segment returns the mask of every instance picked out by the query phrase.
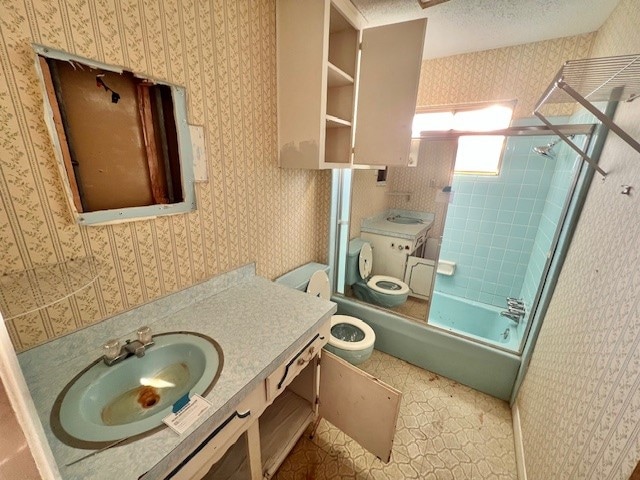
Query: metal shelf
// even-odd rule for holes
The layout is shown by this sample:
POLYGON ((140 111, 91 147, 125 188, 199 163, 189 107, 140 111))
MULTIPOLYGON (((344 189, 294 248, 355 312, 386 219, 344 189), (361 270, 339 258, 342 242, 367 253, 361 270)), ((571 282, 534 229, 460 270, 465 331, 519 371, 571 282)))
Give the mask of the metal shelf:
POLYGON ((580 104, 633 148, 640 153, 640 143, 622 129, 610 118, 593 105, 593 102, 631 100, 636 98, 640 92, 640 54, 568 61, 564 64, 538 102, 533 113, 596 170, 604 177, 606 173, 581 149, 564 134, 557 129, 539 110, 546 104, 568 103, 575 102, 580 104))
POLYGON ((6 321, 18 317, 43 309, 61 301, 75 294, 92 284, 98 278, 98 274, 94 257, 83 257, 55 264, 40 266, 30 269, 0 276, 0 309, 6 321))

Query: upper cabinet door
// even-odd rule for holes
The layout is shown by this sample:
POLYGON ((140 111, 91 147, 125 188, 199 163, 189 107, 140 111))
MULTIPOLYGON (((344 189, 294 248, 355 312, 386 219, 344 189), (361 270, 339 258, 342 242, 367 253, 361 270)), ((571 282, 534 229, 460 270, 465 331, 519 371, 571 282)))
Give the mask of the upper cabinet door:
POLYGON ((370 375, 327 351, 323 350, 321 356, 319 406, 319 414, 356 441, 363 447, 385 462, 389 463, 401 399, 401 393, 370 375))
POLYGON ((408 165, 412 123, 415 112, 427 19, 412 21, 363 30, 356 118, 354 163, 368 165, 408 165))

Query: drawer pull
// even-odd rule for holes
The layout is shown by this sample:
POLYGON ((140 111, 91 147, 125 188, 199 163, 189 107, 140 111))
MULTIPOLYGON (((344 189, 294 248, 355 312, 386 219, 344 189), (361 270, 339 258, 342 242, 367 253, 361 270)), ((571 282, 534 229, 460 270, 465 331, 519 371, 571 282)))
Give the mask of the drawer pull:
MULTIPOLYGON (((325 336, 322 336, 318 333, 289 361, 285 368, 285 370, 282 378, 278 384, 276 389, 280 390, 284 382, 287 377, 290 368, 303 353, 305 353, 306 349, 315 342, 316 339, 320 338, 320 340, 324 340, 325 336)), ((302 365, 305 360, 301 359, 303 363, 298 363, 298 365, 302 365)))
POLYGON ((210 441, 214 439, 216 435, 222 431, 233 419, 237 417, 241 419, 248 417, 252 412, 249 410, 243 413, 236 411, 231 415, 221 424, 208 436, 205 439, 200 445, 185 458, 184 458, 180 464, 165 477, 165 480, 169 479, 176 475, 187 463, 205 447, 210 441))

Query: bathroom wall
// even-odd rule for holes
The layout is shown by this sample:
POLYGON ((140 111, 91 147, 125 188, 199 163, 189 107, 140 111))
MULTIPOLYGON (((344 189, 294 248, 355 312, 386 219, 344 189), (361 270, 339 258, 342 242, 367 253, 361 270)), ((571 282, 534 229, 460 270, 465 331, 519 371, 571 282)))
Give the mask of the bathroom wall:
POLYGON ((352 239, 360 235, 360 227, 362 219, 370 217, 385 211, 389 208, 390 198, 388 194, 389 190, 389 177, 392 173, 388 171, 388 179, 386 184, 382 185, 377 185, 377 178, 378 170, 354 170, 352 178, 352 194, 350 231, 349 238, 352 239))
MULTIPOLYGON (((523 118, 531 116, 536 103, 551 80, 565 61, 587 57, 595 37, 594 33, 562 38, 479 52, 434 59, 424 61, 422 65, 417 105, 428 106, 517 99, 517 103, 514 113, 514 118, 523 118)), ((545 110, 549 115, 568 114, 573 113, 563 108, 545 110)))
MULTIPOLYGON (((521 418, 525 460, 528 478, 581 479, 628 479, 640 459, 640 256, 637 241, 640 236, 640 198, 637 193, 627 196, 620 194, 620 184, 636 185, 640 175, 640 156, 614 134, 609 134, 599 165, 609 173, 604 183, 597 173, 593 181, 548 311, 545 318, 524 383, 517 399, 521 418)), ((640 3, 635 0, 622 0, 598 33, 592 52, 593 57, 640 53, 640 40, 637 31, 640 20, 640 3)), ((615 121, 636 139, 640 138, 640 102, 619 104, 615 121)))
POLYGON ((456 144, 449 140, 442 140, 430 141, 422 140, 418 152, 417 167, 390 167, 389 172, 389 183, 391 192, 409 192, 411 196, 390 196, 390 208, 420 211, 434 213, 435 219, 428 236, 439 239, 442 235, 446 209, 446 198, 438 195, 444 186, 449 185, 456 152, 456 144))
POLYGON ((5 390, 2 380, 0 380, 0 432, 3 432, 0 436, 0 478, 7 479, 14 479, 35 480, 41 478, 32 456, 24 434, 10 403, 5 390))
POLYGON ((331 173, 280 169, 277 160, 275 10, 275 0, 184 1, 172 0, 127 0, 116 2, 31 0, 0 3, 0 160, 0 275, 86 256, 96 257, 100 276, 94 284, 77 295, 41 311, 7 321, 7 328, 18 352, 179 289, 255 260, 259 274, 272 278, 308 261, 326 261, 331 173), (198 207, 194 213, 106 226, 79 227, 71 222, 51 144, 43 119, 42 93, 34 65, 32 41, 125 68, 186 87, 189 123, 204 125, 209 181, 195 185, 198 207))
POLYGON ((522 288, 555 166, 554 160, 535 154, 532 150, 533 146, 547 143, 550 137, 510 137, 507 142, 499 176, 453 175, 453 198, 448 210, 440 255, 441 259, 456 262, 456 272, 452 277, 438 276, 435 287, 438 291, 497 306, 506 306, 506 297, 518 297, 522 288))

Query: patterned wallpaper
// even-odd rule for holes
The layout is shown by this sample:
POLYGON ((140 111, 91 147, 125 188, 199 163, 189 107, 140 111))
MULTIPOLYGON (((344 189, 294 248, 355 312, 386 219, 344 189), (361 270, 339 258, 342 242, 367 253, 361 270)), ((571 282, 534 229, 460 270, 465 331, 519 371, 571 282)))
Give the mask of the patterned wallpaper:
MULTIPOLYGON (((518 397, 528 479, 628 479, 640 458, 640 252, 637 241, 640 236, 640 198, 637 192, 629 196, 620 195, 620 184, 639 186, 640 164, 638 154, 612 133, 607 140, 600 163, 609 174, 605 182, 595 176, 537 343, 528 372, 518 397)), ((636 0, 622 0, 597 35, 593 50, 593 57, 640 53, 640 3, 636 0)), ((635 138, 640 138, 640 103, 621 103, 615 121, 635 138)))
POLYGON ((385 211, 389 208, 389 180, 392 172, 388 172, 387 185, 377 185, 377 170, 366 170, 354 170, 352 180, 352 198, 351 209, 350 232, 349 238, 352 239, 360 235, 361 220, 385 211))
POLYGON ((390 168, 389 177, 391 191, 412 192, 408 201, 406 196, 397 196, 391 197, 390 208, 430 212, 435 214, 434 222, 427 236, 434 238, 441 238, 444 227, 444 220, 447 204, 437 200, 437 194, 444 186, 451 185, 452 171, 455 160, 456 147, 455 142, 446 140, 426 141, 422 140, 419 148, 417 166, 410 168, 402 168, 396 167, 390 168))
POLYGON ((207 278, 255 261, 258 273, 271 279, 307 261, 326 261, 331 172, 288 170, 278 168, 276 134, 275 0, 112 0, 82 1, 27 0, 23 2, 0 2, 0 225, 0 275, 86 256, 96 256, 99 280, 79 294, 43 310, 7 321, 7 327, 18 352, 207 278), (99 227, 80 227, 71 223, 51 144, 43 119, 43 98, 34 66, 32 41, 186 86, 189 123, 204 125, 210 181, 196 185, 198 210, 194 213, 99 227))
MULTIPOLYGON (((536 103, 551 80, 566 60, 584 58, 589 55, 595 33, 532 43, 423 61, 418 97, 418 106, 453 104, 514 99, 518 100, 514 114, 515 119, 531 116, 536 103)), ((550 115, 568 113, 561 108, 552 108, 544 111, 550 115)))

